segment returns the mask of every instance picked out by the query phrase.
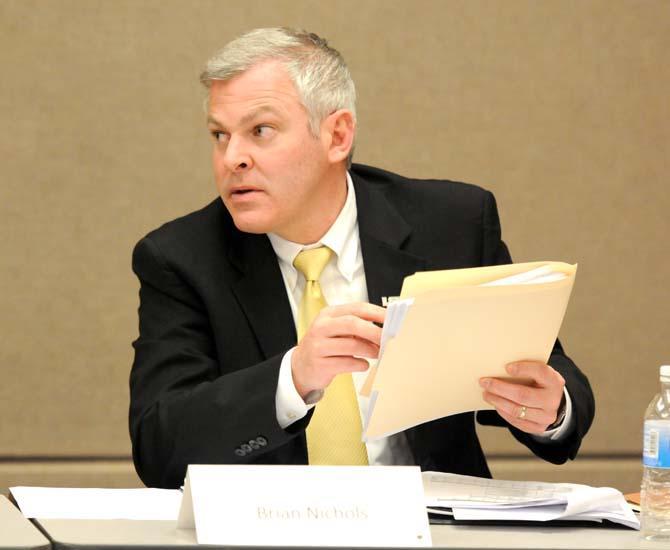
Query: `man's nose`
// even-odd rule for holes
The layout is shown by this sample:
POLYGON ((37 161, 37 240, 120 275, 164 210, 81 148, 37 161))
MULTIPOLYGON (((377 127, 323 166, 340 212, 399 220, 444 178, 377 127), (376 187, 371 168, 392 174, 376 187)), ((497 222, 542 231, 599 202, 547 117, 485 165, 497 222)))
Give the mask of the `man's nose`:
POLYGON ((232 137, 227 145, 224 157, 224 163, 227 169, 233 172, 238 172, 248 170, 252 165, 252 160, 245 143, 243 139, 232 137))

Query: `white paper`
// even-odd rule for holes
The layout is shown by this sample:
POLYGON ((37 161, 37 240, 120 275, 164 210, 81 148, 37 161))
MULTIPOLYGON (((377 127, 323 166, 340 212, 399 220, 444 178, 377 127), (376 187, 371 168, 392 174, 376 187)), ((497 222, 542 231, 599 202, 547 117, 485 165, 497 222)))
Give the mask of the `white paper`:
POLYGON ((480 286, 500 286, 520 284, 538 284, 560 280, 566 278, 565 273, 554 271, 551 266, 543 266, 525 272, 495 280, 490 282, 481 284, 480 286))
POLYGON ((25 517, 44 519, 120 519, 143 520, 176 520, 181 502, 182 493, 178 490, 152 489, 114 489, 80 488, 26 487, 12 487, 10 490, 25 517))
POLYGON ((422 476, 427 506, 454 507, 467 507, 490 508, 526 506, 532 503, 543 504, 561 503, 567 501, 567 494, 581 485, 526 481, 498 480, 462 475, 438 472, 424 472, 422 476))
POLYGON ((198 544, 269 546, 294 546, 387 547, 391 546, 414 547, 431 546, 431 536, 424 505, 420 471, 418 467, 397 466, 391 467, 210 465, 189 465, 184 491, 184 498, 177 528, 187 528, 193 518, 198 544), (192 507, 192 519, 189 511, 185 507, 192 507))
POLYGON ((626 502, 620 491, 607 487, 593 487, 576 484, 497 480, 437 472, 426 472, 422 475, 427 507, 440 507, 451 508, 455 519, 460 520, 518 520, 525 521, 574 520, 599 521, 605 519, 636 529, 640 528, 639 521, 626 502))

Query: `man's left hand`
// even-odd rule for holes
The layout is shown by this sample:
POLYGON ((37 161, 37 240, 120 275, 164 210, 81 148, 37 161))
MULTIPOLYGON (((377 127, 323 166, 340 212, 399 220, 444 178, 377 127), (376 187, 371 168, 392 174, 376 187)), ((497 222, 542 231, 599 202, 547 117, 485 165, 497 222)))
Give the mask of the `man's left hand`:
POLYGON ((556 421, 558 410, 562 399, 565 382, 562 376, 550 366, 538 361, 519 361, 506 365, 509 376, 530 379, 532 385, 525 385, 496 378, 481 378, 479 382, 484 391, 483 396, 484 400, 495 407, 500 416, 510 424, 527 433, 538 434, 545 432, 547 427, 556 421))

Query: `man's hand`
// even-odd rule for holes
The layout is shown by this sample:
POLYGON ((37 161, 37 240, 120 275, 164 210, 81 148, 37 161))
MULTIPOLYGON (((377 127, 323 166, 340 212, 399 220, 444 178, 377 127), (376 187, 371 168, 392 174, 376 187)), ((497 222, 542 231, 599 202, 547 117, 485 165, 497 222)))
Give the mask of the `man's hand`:
POLYGON ((386 312, 384 308, 367 303, 352 303, 338 306, 328 307, 321 310, 293 352, 291 364, 294 384, 299 394, 304 398, 310 391, 325 389, 336 375, 345 372, 366 371, 369 365, 364 358, 378 358, 381 335, 381 328, 372 323, 383 324, 386 312))
POLYGON ((506 369, 510 376, 531 379, 533 383, 529 386, 493 378, 482 378, 479 383, 484 389, 483 396, 485 401, 493 405, 502 418, 510 424, 527 433, 539 434, 544 432, 549 425, 556 421, 558 411, 563 395, 563 389, 565 382, 562 376, 550 366, 538 361, 520 361, 506 365, 506 369))

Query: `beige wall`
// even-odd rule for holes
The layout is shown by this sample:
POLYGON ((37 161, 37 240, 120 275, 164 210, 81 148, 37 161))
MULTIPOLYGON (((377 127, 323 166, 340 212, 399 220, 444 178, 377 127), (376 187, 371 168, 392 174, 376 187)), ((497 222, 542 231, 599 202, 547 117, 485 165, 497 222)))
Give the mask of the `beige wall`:
POLYGON ((498 475, 538 477, 615 484, 628 491, 638 483, 641 415, 656 386, 658 364, 670 361, 669 161, 670 157, 670 32, 670 1, 280 1, 0 1, 0 286, 0 487, 18 483, 133 485, 137 481, 128 463, 127 380, 136 330, 137 284, 130 270, 131 247, 143 234, 164 221, 198 207, 214 197, 198 76, 205 59, 232 37, 249 28, 281 24, 304 27, 324 35, 346 56, 358 87, 360 132, 356 160, 418 177, 443 177, 478 183, 498 196, 504 235, 517 261, 551 259, 580 262, 578 280, 561 335, 569 352, 589 375, 597 397, 597 418, 577 463, 563 468, 548 467, 529 457, 506 432, 482 434, 498 475))

